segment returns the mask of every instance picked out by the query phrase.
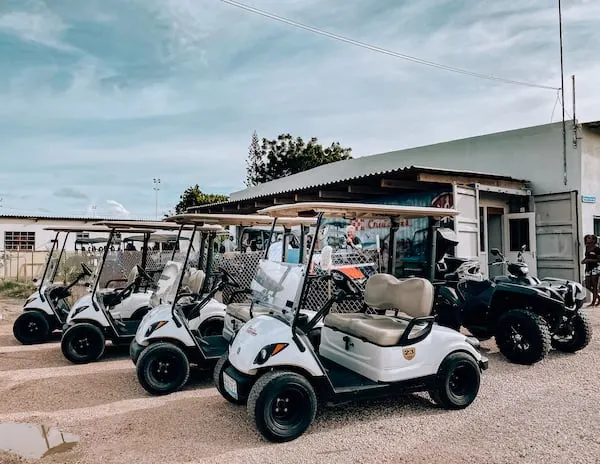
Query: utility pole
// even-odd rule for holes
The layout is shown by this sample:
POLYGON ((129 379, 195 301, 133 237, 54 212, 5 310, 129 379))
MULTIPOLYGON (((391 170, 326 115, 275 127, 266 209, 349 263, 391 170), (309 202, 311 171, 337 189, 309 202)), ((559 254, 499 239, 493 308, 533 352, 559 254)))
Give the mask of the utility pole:
POLYGON ((566 130, 565 114, 564 85, 564 71, 563 48, 562 18, 561 0, 558 0, 559 29, 560 49, 561 82, 561 93, 562 121, 563 143, 563 169, 564 185, 567 185, 567 153, 566 130))
POLYGON ((159 186, 161 181, 160 178, 154 178, 153 181, 153 185, 154 183, 153 189, 155 192, 155 210, 156 220, 158 220, 158 191, 160 190, 159 186))

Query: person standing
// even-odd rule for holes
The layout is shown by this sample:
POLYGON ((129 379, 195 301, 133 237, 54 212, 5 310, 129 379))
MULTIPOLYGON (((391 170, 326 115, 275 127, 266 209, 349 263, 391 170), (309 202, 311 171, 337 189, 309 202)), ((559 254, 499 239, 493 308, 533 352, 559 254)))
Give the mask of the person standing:
POLYGON ((359 250, 362 249, 362 244, 360 240, 356 235, 356 230, 354 226, 353 225, 349 225, 346 230, 346 239, 347 243, 351 248, 359 250))
POLYGON ((598 240, 596 236, 591 234, 589 234, 584 237, 585 249, 585 253, 584 258, 581 263, 585 265, 585 282, 586 288, 592 292, 593 297, 592 302, 589 306, 597 306, 600 302, 598 298, 598 285, 600 273, 600 247, 598 247, 598 240))

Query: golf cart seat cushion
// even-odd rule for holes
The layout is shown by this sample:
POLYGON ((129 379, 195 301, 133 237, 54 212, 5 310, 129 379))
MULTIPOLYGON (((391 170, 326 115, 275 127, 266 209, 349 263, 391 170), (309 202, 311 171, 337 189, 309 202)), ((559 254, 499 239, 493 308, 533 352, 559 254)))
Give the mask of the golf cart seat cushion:
MULTIPOLYGON (((251 319, 250 315, 250 311, 251 303, 229 303, 225 312, 229 315, 241 321, 246 322, 251 319)), ((260 314, 264 314, 268 312, 265 308, 261 308, 260 306, 255 305, 252 309, 252 315, 256 316, 260 314)))
POLYGON ((191 293, 200 293, 204 282, 205 276, 205 272, 202 270, 194 269, 192 268, 187 275, 184 283, 189 289, 191 293))
POLYGON ((350 335, 363 339, 380 346, 393 346, 397 345, 401 337, 408 325, 408 321, 399 320, 384 316, 370 318, 361 318, 353 319, 350 324, 348 330, 343 331, 350 335))
POLYGON ((325 327, 335 328, 344 332, 348 332, 351 322, 355 319, 366 318, 370 316, 361 313, 329 313, 324 319, 323 323, 325 327))
POLYGON ((432 311, 434 298, 434 288, 431 282, 426 279, 415 277, 400 281, 393 276, 388 274, 379 273, 370 277, 367 281, 364 294, 364 301, 369 306, 378 309, 396 309, 404 313, 410 317, 419 317, 430 316, 432 311))

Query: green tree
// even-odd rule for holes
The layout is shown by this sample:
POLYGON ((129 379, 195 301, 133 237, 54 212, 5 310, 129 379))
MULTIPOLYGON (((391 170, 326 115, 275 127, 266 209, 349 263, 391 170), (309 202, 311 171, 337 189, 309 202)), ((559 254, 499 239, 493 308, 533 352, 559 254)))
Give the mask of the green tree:
POLYGON ((337 141, 325 148, 319 143, 317 137, 312 137, 307 143, 300 137, 295 138, 290 134, 281 134, 274 141, 263 138, 259 149, 258 147, 258 138, 254 132, 247 159, 246 186, 252 186, 308 170, 318 166, 342 160, 351 159, 351 148, 344 148, 337 141))
POLYGON ((197 184, 187 188, 180 197, 180 200, 175 207, 175 213, 178 214, 184 213, 187 209, 191 207, 227 201, 229 197, 225 195, 217 194, 209 194, 202 192, 197 184))

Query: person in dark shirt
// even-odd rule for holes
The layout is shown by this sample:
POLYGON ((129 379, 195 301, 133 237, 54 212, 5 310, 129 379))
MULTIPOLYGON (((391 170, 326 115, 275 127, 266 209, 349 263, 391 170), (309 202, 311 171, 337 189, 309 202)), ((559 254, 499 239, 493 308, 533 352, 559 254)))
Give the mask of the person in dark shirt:
POLYGON ((586 288, 592 292, 593 298, 590 306, 597 306, 600 302, 598 295, 598 285, 600 273, 600 248, 597 243, 597 236, 589 234, 584 237, 585 249, 585 254, 582 262, 585 266, 586 288))
POLYGON ((362 244, 360 240, 356 235, 356 230, 354 226, 350 225, 347 227, 346 234, 346 241, 348 245, 352 248, 357 250, 361 250, 362 248, 362 244))

